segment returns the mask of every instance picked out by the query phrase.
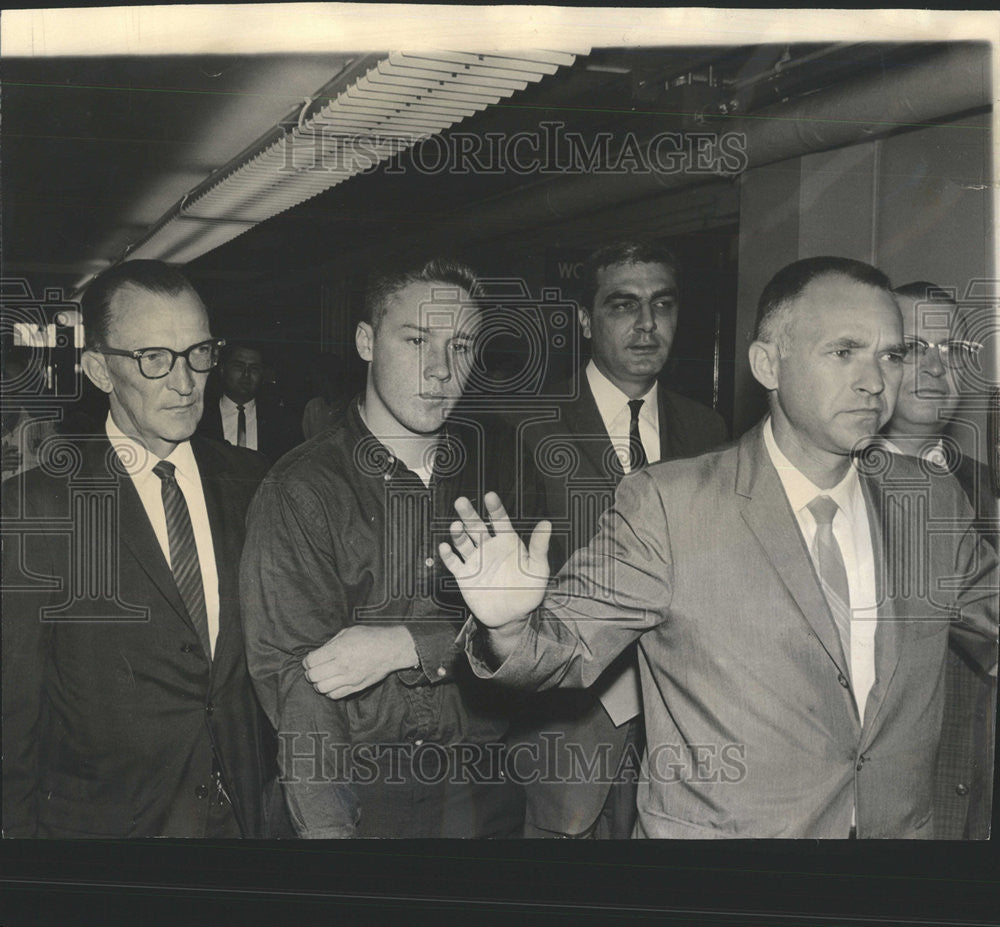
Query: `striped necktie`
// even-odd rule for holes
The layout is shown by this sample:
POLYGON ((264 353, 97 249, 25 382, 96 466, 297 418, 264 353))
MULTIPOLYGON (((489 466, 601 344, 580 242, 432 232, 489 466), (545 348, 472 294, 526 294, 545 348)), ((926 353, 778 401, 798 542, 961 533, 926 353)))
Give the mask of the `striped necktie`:
POLYGON ((199 560, 192 526, 186 501, 176 480, 174 464, 161 460, 152 469, 161 481, 161 494, 166 520, 171 566, 178 592, 185 606, 206 656, 211 660, 211 647, 209 638, 207 614, 199 560))

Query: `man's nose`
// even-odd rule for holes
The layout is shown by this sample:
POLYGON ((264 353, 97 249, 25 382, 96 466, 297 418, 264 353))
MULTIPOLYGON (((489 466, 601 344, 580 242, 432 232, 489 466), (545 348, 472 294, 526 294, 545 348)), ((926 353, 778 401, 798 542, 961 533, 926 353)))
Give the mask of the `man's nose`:
POLYGON ((657 326, 655 316, 651 302, 641 300, 634 327, 638 330, 646 332, 650 332, 655 330, 657 326))
POLYGON ((945 374, 945 367, 942 361, 939 346, 935 344, 928 347, 926 352, 920 362, 920 370, 932 376, 939 377, 945 374))
POLYGON ((188 395, 193 391, 195 384, 195 379, 186 357, 176 357, 172 371, 168 374, 167 383, 168 387, 183 395, 188 395))
POLYGON ((856 389, 874 395, 880 395, 885 390, 885 374, 877 358, 864 361, 856 381, 856 389))
POLYGON ((432 347, 426 349, 424 372, 425 377, 445 381, 451 378, 452 373, 451 368, 446 350, 432 347))

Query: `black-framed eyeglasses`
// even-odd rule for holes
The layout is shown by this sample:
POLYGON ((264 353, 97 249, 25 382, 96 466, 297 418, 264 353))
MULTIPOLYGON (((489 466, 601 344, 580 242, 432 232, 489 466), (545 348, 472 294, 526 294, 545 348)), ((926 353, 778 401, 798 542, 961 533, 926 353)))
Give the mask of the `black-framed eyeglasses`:
POLYGON ((904 363, 912 364, 923 358, 931 348, 936 348, 942 365, 951 368, 959 367, 969 362, 977 359, 983 345, 977 342, 964 340, 950 340, 939 342, 931 342, 920 338, 911 337, 903 339, 906 350, 903 357, 904 363))
POLYGON ((129 351, 109 348, 100 349, 99 354, 128 357, 136 360, 141 374, 147 379, 160 379, 170 374, 178 358, 183 357, 192 371, 201 373, 209 371, 218 364, 220 349, 226 344, 225 339, 212 339, 192 345, 182 352, 165 347, 148 347, 129 351))

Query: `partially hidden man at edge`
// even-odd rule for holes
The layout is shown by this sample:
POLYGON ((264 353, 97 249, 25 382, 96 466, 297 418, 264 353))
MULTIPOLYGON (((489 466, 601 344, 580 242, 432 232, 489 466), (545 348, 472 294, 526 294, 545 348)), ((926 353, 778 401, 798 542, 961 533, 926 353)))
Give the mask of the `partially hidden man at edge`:
MULTIPOLYGON (((539 523, 525 552, 495 494, 485 496, 493 536, 467 499, 457 500, 451 543, 440 550, 476 618, 467 629, 467 652, 477 675, 514 687, 587 686, 632 642, 638 640, 646 739, 636 837, 920 838, 933 836, 933 773, 941 726, 946 654, 950 637, 985 671, 997 673, 997 557, 973 526, 973 513, 959 485, 948 474, 934 479, 929 507, 946 529, 934 533, 918 566, 896 556, 918 526, 884 519, 884 486, 852 464, 852 453, 890 418, 899 386, 905 350, 898 307, 882 272, 852 259, 821 257, 796 262, 779 271, 763 291, 749 360, 754 377, 768 390, 770 413, 732 447, 650 467, 623 480, 596 538, 573 556, 548 591, 546 553, 549 524, 539 523), (926 596, 898 582, 899 569, 927 570, 926 596)), ((916 461, 900 460, 896 474, 926 480, 916 461)))
MULTIPOLYGON (((917 281, 894 289, 902 315, 904 340, 907 345, 906 363, 896 407, 878 444, 894 453, 921 458, 931 470, 947 470, 955 476, 976 512, 981 530, 997 550, 998 502, 992 492, 988 466, 959 450, 953 441, 946 450, 944 440, 949 423, 955 419, 961 397, 959 390, 963 369, 969 372, 981 347, 962 331, 963 320, 954 299, 933 283, 917 281)), ((996 678, 987 675, 952 641, 947 656, 942 732, 935 773, 935 836, 940 839, 985 839, 989 838, 993 775, 996 678)))
POLYGON ((475 282, 467 267, 437 259, 417 268, 378 276, 365 294, 365 318, 356 329, 356 347, 368 367, 366 389, 325 433, 287 455, 269 474, 251 508, 241 572, 250 668, 263 704, 280 734, 279 764, 291 817, 300 836, 312 838, 369 837, 482 837, 519 835, 523 824, 523 794, 503 777, 502 749, 510 700, 473 676, 456 639, 468 612, 436 553, 439 541, 447 536, 456 496, 471 493, 478 499, 496 480, 513 492, 519 481, 512 442, 454 412, 470 373, 480 310, 470 295, 475 282))
MULTIPOLYGON (((600 514, 611 505, 619 479, 649 463, 702 453, 726 440, 724 420, 711 410, 661 386, 657 380, 669 356, 678 324, 680 271, 676 257, 665 248, 638 241, 621 241, 596 250, 585 262, 579 324, 591 347, 591 359, 577 375, 575 397, 555 403, 540 399, 538 407, 559 412, 555 420, 525 425, 523 441, 545 482, 545 516, 568 527, 569 534, 550 545, 550 563, 556 571, 573 551, 585 545, 596 532, 600 514), (563 468, 545 468, 545 460, 561 450, 570 450, 576 463, 568 478, 563 468)), ((519 732, 517 741, 537 744, 541 765, 538 777, 526 777, 526 836, 629 838, 635 824, 638 757, 641 752, 640 695, 634 648, 629 648, 588 690, 564 690, 537 697, 529 703, 531 734, 519 732)), ((570 395, 570 383, 558 395, 570 395)))
POLYGON ((267 464, 254 452, 191 436, 201 416, 204 384, 219 353, 202 300, 182 274, 157 261, 129 261, 103 273, 85 292, 81 305, 86 335, 83 371, 109 397, 110 411, 102 434, 74 437, 46 463, 4 484, 3 709, 3 825, 7 837, 261 837, 281 834, 276 818, 266 816, 265 788, 274 788, 274 736, 258 706, 247 671, 237 589, 237 573, 246 509, 267 464))

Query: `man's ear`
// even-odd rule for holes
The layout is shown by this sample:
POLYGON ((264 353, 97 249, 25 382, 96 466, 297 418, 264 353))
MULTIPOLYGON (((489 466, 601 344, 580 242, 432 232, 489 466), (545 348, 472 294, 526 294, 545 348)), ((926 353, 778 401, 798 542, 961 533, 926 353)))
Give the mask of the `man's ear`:
POLYGON ((92 350, 85 350, 81 357, 82 368, 86 375, 99 389, 108 394, 113 391, 113 383, 107 368, 107 361, 104 355, 92 350))
POLYGON ((777 389, 780 375, 780 356, 777 345, 765 342, 753 341, 749 348, 748 354, 751 371, 756 380, 769 391, 777 389))
POLYGON ((578 307, 578 320, 584 337, 589 340, 592 336, 591 325, 591 320, 589 311, 582 307, 578 307))
POLYGON ((368 322, 359 322, 356 329, 355 338, 356 348, 361 359, 367 362, 371 362, 373 357, 373 346, 375 335, 373 328, 368 322))

